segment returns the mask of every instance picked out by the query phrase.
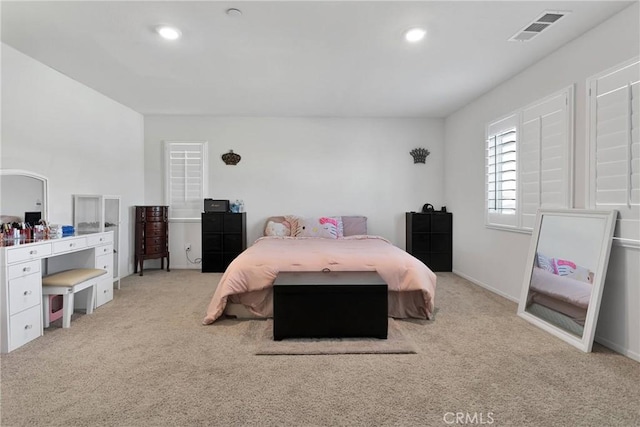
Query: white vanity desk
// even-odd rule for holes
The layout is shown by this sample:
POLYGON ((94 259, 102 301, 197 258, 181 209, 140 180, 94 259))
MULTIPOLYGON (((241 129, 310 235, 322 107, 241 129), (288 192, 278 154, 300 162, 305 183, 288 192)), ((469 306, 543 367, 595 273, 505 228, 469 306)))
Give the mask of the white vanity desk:
POLYGON ((0 317, 1 353, 7 353, 43 335, 42 276, 74 268, 99 268, 107 270, 108 274, 97 284, 95 303, 96 308, 113 299, 113 231, 107 232, 65 237, 53 239, 28 241, 20 240, 4 240, 0 245, 0 317))

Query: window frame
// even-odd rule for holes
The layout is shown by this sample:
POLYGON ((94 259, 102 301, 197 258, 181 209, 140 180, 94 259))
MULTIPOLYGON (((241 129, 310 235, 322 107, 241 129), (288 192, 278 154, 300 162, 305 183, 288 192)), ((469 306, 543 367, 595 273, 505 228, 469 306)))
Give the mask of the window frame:
MULTIPOLYGON (((533 159, 523 157, 522 147, 524 134, 525 113, 550 102, 559 97, 564 96, 565 101, 563 125, 566 136, 562 144, 562 151, 565 156, 563 167, 566 171, 562 183, 566 196, 562 205, 549 206, 542 203, 543 185, 542 176, 545 171, 542 167, 538 170, 537 185, 539 193, 538 200, 538 208, 568 209, 574 205, 574 187, 573 174, 575 109, 574 84, 541 98, 488 123, 485 130, 485 227, 489 228, 531 234, 534 226, 525 225, 523 203, 523 162, 533 159), (503 214, 490 212, 489 191, 489 139, 509 127, 515 128, 516 170, 516 206, 514 214, 503 214)), ((541 132, 536 155, 538 164, 542 165, 542 134, 541 132)), ((541 114, 539 118, 544 118, 550 114, 541 114)), ((528 118, 527 123, 532 121, 528 118)))
MULTIPOLYGON (((485 222, 486 226, 511 229, 517 228, 518 224, 517 218, 519 210, 518 203, 518 170, 517 166, 518 162, 518 155, 519 121, 516 113, 512 113, 490 123, 486 126, 485 139, 485 222), (490 149, 489 145, 491 139, 511 132, 515 132, 515 149, 514 153, 515 171, 515 203, 513 215, 499 212, 491 212, 489 199, 490 187, 490 182, 489 178, 490 172, 490 149)), ((492 156, 497 158, 497 155, 492 156)))
MULTIPOLYGON (((205 195, 208 194, 209 169, 208 150, 208 141, 170 140, 164 140, 164 197, 165 203, 169 208, 169 221, 192 222, 196 222, 201 220, 202 205, 205 195), (187 200, 184 207, 172 203, 173 198, 171 180, 171 167, 172 153, 179 153, 185 151, 173 148, 192 145, 193 146, 199 146, 200 159, 199 176, 200 174, 199 187, 199 193, 197 198, 194 197, 187 200), (189 208, 188 205, 193 205, 193 208, 189 208)), ((185 197, 188 191, 185 188, 185 197)))

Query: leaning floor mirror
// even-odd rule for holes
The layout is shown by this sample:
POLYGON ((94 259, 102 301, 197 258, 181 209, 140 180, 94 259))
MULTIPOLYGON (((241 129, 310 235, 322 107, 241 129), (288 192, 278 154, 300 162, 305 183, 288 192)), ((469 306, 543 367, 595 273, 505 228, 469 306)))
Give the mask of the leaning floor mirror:
POLYGON ((608 263, 617 211, 565 210, 539 210, 537 215, 529 252, 522 292, 518 308, 518 315, 541 328, 586 352, 591 352, 605 277, 608 263))

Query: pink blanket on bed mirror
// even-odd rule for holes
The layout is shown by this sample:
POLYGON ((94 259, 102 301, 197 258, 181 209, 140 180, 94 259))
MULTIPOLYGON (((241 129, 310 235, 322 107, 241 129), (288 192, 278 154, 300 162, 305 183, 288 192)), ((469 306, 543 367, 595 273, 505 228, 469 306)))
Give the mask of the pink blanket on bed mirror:
POLYGON ((272 316, 271 288, 279 271, 320 271, 327 269, 334 271, 376 271, 388 285, 390 296, 406 295, 411 298, 390 298, 389 315, 397 318, 408 317, 432 318, 436 284, 436 275, 419 260, 379 236, 348 236, 341 239, 274 237, 263 237, 259 239, 232 262, 223 275, 210 303, 203 324, 211 324, 221 316, 230 297, 243 304, 256 315, 267 317, 272 316))

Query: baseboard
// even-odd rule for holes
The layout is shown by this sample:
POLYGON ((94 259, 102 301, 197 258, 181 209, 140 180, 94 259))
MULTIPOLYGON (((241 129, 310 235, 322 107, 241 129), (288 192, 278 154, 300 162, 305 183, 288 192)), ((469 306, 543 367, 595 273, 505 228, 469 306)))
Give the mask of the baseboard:
MULTIPOLYGON (((627 357, 633 360, 640 362, 640 354, 602 337, 596 335, 595 341, 610 349, 627 357)), ((514 298, 503 292, 485 283, 454 269, 453 273, 469 281, 494 293, 514 302, 518 303, 520 299, 514 298)))
POLYGON ((458 270, 453 269, 453 273, 479 286, 484 288, 513 302, 518 303, 519 299, 511 296, 489 285, 463 273, 458 270))
POLYGON ((184 270, 188 269, 199 270, 201 269, 201 264, 183 264, 185 263, 174 264, 173 259, 171 264, 171 266, 170 264, 171 269, 177 269, 184 270))
POLYGON ((600 344, 604 346, 633 360, 640 362, 640 354, 637 353, 627 348, 622 347, 618 344, 614 343, 609 340, 602 337, 596 335, 594 340, 600 344))

